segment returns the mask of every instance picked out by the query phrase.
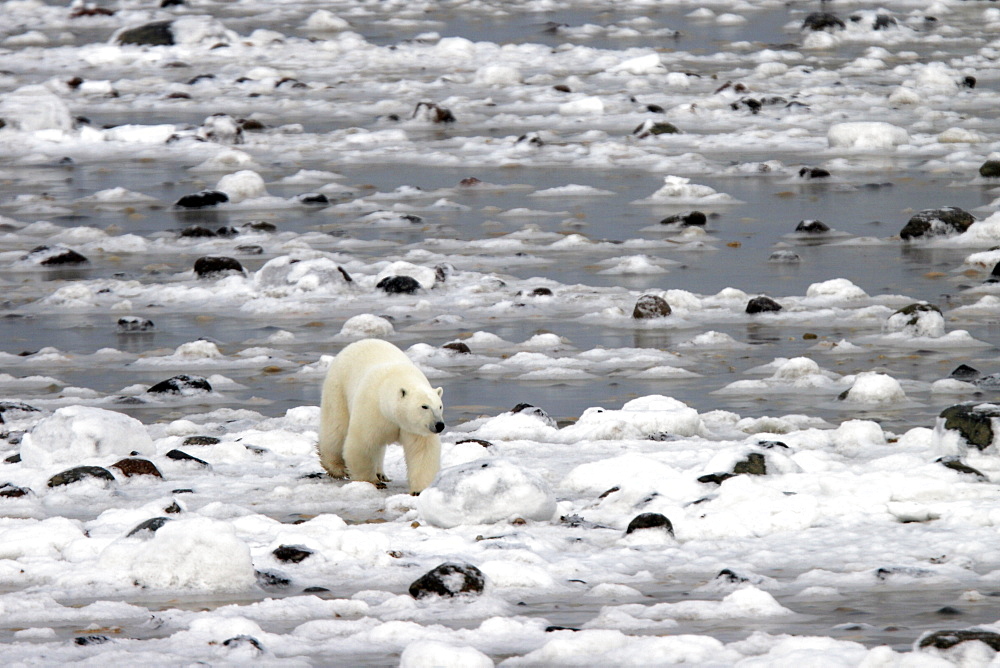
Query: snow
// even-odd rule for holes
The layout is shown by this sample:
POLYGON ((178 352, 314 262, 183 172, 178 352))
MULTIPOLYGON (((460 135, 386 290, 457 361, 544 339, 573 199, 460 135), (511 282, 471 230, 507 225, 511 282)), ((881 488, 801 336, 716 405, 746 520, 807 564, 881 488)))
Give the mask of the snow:
POLYGON ((1000 431, 980 450, 938 416, 950 405, 997 404, 996 328, 1000 223, 995 179, 977 170, 1000 155, 995 77, 1000 10, 977 3, 888 1, 872 8, 828 3, 846 27, 806 31, 804 3, 523 1, 198 3, 164 7, 0 0, 0 240, 0 362, 0 656, 6 664, 515 666, 522 665, 989 665, 997 653, 981 642, 943 650, 918 647, 929 630, 976 628, 1000 632, 995 605, 1000 431), (405 457, 396 445, 386 449, 386 488, 322 476, 315 452, 322 376, 344 344, 367 336, 393 340, 446 391, 441 473, 418 498, 405 493, 405 457), (469 563, 486 576, 482 594, 415 599, 409 584, 441 563, 469 563), (900 244, 899 229, 919 209, 955 205, 979 218, 963 233, 900 244), (168 20, 174 45, 118 45, 121 30, 168 20), (204 375, 214 389, 151 395, 151 385, 177 374, 204 375), (245 271, 201 280, 191 266, 201 256, 233 257, 245 271), (181 196, 215 188, 230 201, 203 210, 174 207, 181 196), (643 295, 663 297, 672 314, 646 321, 632 316, 643 295), (102 467, 109 477, 56 485, 52 477, 78 466, 102 467), (421 285, 414 295, 388 294, 375 286, 390 276, 409 276, 421 285), (746 314, 748 299, 766 293, 784 308, 763 316, 746 314), (824 219, 835 235, 792 234, 796 221, 824 219), (694 210, 707 214, 705 227, 657 223, 694 210), (161 476, 130 474, 126 459, 148 459, 161 476), (634 528, 639 516, 664 517, 671 527, 634 528), (52 264, 70 249, 87 257, 86 264, 52 264), (638 138, 661 121, 681 131, 638 138), (977 369, 975 380, 950 376, 960 363, 977 369))

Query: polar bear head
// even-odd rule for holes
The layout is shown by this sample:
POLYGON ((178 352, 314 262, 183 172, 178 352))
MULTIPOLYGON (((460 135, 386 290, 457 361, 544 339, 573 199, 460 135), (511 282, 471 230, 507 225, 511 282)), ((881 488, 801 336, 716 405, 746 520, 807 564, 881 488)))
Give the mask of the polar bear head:
POLYGON ((442 387, 434 388, 418 386, 400 387, 397 393, 397 402, 396 419, 401 429, 408 432, 422 435, 439 434, 446 428, 443 419, 442 387))

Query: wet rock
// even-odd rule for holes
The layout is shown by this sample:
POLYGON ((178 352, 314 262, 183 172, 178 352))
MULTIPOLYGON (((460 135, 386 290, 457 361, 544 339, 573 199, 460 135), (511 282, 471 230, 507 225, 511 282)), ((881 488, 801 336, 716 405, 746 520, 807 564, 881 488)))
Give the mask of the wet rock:
POLYGON ((433 569, 419 578, 410 585, 409 592, 413 598, 419 599, 431 596, 453 597, 465 594, 472 595, 477 595, 483 592, 485 585, 485 576, 475 565, 446 562, 433 569))
POLYGON ((993 283, 1000 282, 1000 262, 998 262, 993 268, 989 277, 986 281, 988 283, 993 283))
POLYGON ((182 208, 193 209, 210 207, 229 201, 229 197, 225 192, 214 190, 204 190, 199 192, 183 196, 175 202, 175 206, 182 208))
POLYGON ((249 650, 252 655, 259 655, 264 653, 264 648, 260 641, 253 637, 248 635, 237 635, 222 642, 223 646, 231 650, 242 649, 249 650))
POLYGON ((14 454, 9 456, 4 459, 4 462, 12 464, 15 463, 20 463, 21 457, 19 453, 14 454))
POLYGON ((259 220, 261 221, 250 221, 242 225, 241 229, 249 232, 272 233, 277 232, 277 226, 274 224, 267 221, 259 220))
POLYGON ((148 319, 135 316, 125 316, 118 319, 115 330, 119 333, 128 333, 147 332, 152 331, 155 327, 154 322, 148 319))
POLYGON ((721 485, 721 483, 735 476, 735 474, 726 472, 718 472, 701 476, 696 480, 701 483, 721 485))
POLYGON ((30 493, 30 489, 16 486, 11 483, 5 483, 0 486, 0 498, 19 498, 25 496, 30 493))
POLYGON ((830 232, 830 227, 821 221, 817 220, 801 220, 795 228, 795 232, 810 234, 820 234, 830 232))
POLYGON ((126 477, 143 476, 150 476, 162 478, 162 475, 155 465, 148 460, 140 458, 124 458, 111 466, 122 472, 126 477))
POLYGON ((717 575, 715 579, 732 584, 739 584, 751 582, 751 577, 740 575, 730 569, 724 567, 717 575))
POLYGON ((128 44, 156 46, 167 46, 175 44, 174 36, 171 29, 171 21, 156 21, 138 27, 125 30, 118 34, 116 41, 120 44, 124 45, 128 44))
POLYGON ((872 29, 876 31, 885 30, 896 26, 897 22, 894 17, 884 14, 878 14, 874 19, 872 25, 872 29))
POLYGON ((258 585, 262 588, 267 589, 283 589, 288 587, 292 584, 290 579, 278 573, 271 571, 255 571, 256 580, 258 585))
POLYGON ((408 276, 390 276, 384 278, 377 283, 376 288, 381 289, 389 294, 412 294, 421 288, 420 283, 413 278, 408 276))
POLYGON ((249 255, 262 255, 264 251, 263 247, 259 245, 251 244, 249 245, 242 245, 236 246, 235 251, 242 253, 249 255))
POLYGON ((194 225, 185 228, 180 231, 179 236, 182 238, 212 238, 220 235, 216 232, 202 226, 194 225))
POLYGON ((302 204, 310 206, 327 206, 330 202, 329 198, 324 193, 318 193, 313 192, 309 193, 304 193, 295 197, 302 204))
POLYGON ((748 314, 754 314, 780 311, 783 307, 772 298, 765 296, 758 296, 749 300, 744 311, 748 314))
POLYGON ((992 422, 993 418, 1000 418, 1000 405, 985 403, 971 402, 952 406, 943 410, 939 417, 944 419, 944 428, 958 431, 968 444, 972 445, 981 450, 985 450, 993 443, 994 437, 992 422))
POLYGON ((987 178, 995 178, 1000 177, 1000 160, 987 160, 980 166, 979 171, 980 176, 987 178))
POLYGON ((542 297, 548 297, 553 296, 552 290, 546 287, 538 287, 526 293, 524 292, 519 293, 519 296, 542 297))
POLYGON ((171 521, 171 518, 159 516, 151 518, 140 523, 127 533, 125 537, 132 537, 141 534, 148 534, 147 538, 153 534, 168 522, 171 521))
POLYGON ((798 173, 799 176, 806 179, 811 179, 826 178, 831 176, 830 172, 826 169, 815 167, 801 167, 798 173))
POLYGON ((626 535, 634 533, 635 531, 647 529, 662 529, 672 536, 674 535, 672 524, 668 518, 659 513, 653 513, 649 512, 638 515, 631 520, 626 530, 626 535))
POLYGON ((212 388, 207 379, 199 376, 192 376, 184 374, 180 374, 159 382, 150 387, 146 392, 153 394, 167 394, 188 395, 203 392, 211 392, 212 388))
POLYGON ((658 222, 662 225, 678 225, 682 227, 688 227, 692 226, 703 227, 707 224, 707 217, 702 211, 692 211, 690 212, 680 213, 668 216, 658 222))
POLYGON ((163 512, 170 514, 177 514, 181 513, 183 509, 181 507, 175 500, 170 505, 164 508, 163 512))
POLYGON ((757 446, 766 449, 775 449, 777 448, 790 449, 786 443, 780 441, 772 440, 761 440, 757 442, 757 446))
POLYGON ((272 552, 273 556, 279 561, 289 563, 299 563, 313 554, 313 551, 303 547, 287 545, 281 545, 272 552))
POLYGON ((239 261, 233 258, 225 256, 204 256, 196 260, 194 264, 194 271, 199 278, 214 278, 221 274, 232 273, 244 274, 245 270, 239 261))
POLYGON ((95 479, 106 483, 115 481, 113 474, 103 467, 95 466, 81 466, 64 471, 53 476, 48 480, 47 487, 53 487, 64 486, 87 479, 95 479))
POLYGON ((0 401, 0 424, 4 424, 4 417, 10 417, 9 413, 19 414, 16 417, 26 417, 22 414, 36 413, 41 411, 39 409, 24 403, 16 401, 0 401))
POLYGON ((965 630, 942 630, 933 632, 921 638, 918 642, 918 647, 922 649, 929 647, 946 650, 964 642, 977 641, 984 643, 995 651, 1000 652, 1000 634, 990 631, 975 629, 965 630))
POLYGON ((198 435, 190 436, 184 439, 181 445, 196 446, 203 446, 214 445, 220 443, 221 439, 212 436, 198 435))
POLYGON ((741 474, 756 475, 766 475, 766 459, 764 455, 759 453, 749 453, 745 459, 738 462, 734 465, 733 474, 737 475, 741 474))
POLYGON ((640 139, 663 134, 678 134, 682 132, 671 123, 663 121, 657 121, 647 120, 634 129, 633 135, 640 139))
POLYGON ((961 364, 952 371, 949 377, 955 379, 968 382, 972 382, 978 379, 982 376, 981 372, 974 368, 965 364, 961 364))
POLYGON ((443 345, 442 344, 442 348, 448 350, 452 351, 458 354, 471 354, 472 352, 468 345, 460 341, 455 342, 450 342, 443 345))
POLYGON ((76 251, 65 246, 59 245, 50 246, 46 245, 41 245, 33 249, 20 259, 30 261, 42 266, 50 267, 61 266, 71 266, 89 263, 89 260, 84 256, 76 251))
POLYGON ((925 237, 940 236, 965 232, 976 220, 971 214, 958 207, 944 207, 936 209, 929 209, 923 210, 912 216, 899 233, 903 240, 925 237))
POLYGON ((812 12, 805 17, 801 28, 814 31, 831 30, 842 30, 846 28, 845 22, 834 14, 827 12, 812 12))
POLYGON ((467 438, 456 441, 456 445, 468 443, 474 443, 479 445, 484 448, 489 448, 494 447, 493 443, 489 441, 484 439, 474 438, 467 438))
POLYGON ((420 117, 433 123, 439 124, 446 123, 452 123, 456 121, 455 117, 449 109, 440 106, 434 103, 424 101, 417 104, 412 115, 412 118, 420 117))
POLYGON ((89 634, 91 635, 78 636, 74 638, 74 644, 81 646, 101 645, 112 641, 107 636, 95 634, 89 634))
POLYGON ((632 315, 633 319, 653 319, 667 316, 671 314, 671 308, 665 299, 657 295, 651 295, 647 294, 639 297, 634 307, 632 315))
POLYGON ((167 458, 177 461, 186 462, 198 465, 199 467, 206 468, 211 467, 207 462, 178 449, 173 449, 166 453, 167 458))
POLYGON ((540 408, 531 404, 525 403, 520 403, 511 409, 510 413, 528 415, 534 417, 542 421, 550 427, 557 428, 557 423, 547 412, 540 408))
POLYGON ((785 263, 789 264, 801 262, 801 258, 796 252, 784 250, 779 250, 771 253, 768 259, 769 262, 776 263, 785 263))

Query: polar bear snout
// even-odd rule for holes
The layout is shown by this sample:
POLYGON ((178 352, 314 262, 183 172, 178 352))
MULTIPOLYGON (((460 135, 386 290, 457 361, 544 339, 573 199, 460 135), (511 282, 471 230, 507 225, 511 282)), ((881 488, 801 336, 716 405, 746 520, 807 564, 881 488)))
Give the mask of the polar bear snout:
POLYGON ((438 434, 443 432, 445 428, 445 423, 441 421, 437 421, 431 425, 431 432, 438 434))

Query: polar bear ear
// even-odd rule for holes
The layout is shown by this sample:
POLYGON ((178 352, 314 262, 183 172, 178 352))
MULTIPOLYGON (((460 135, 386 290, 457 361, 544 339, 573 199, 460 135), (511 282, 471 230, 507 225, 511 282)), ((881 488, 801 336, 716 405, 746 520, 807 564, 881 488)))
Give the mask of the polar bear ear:
POLYGON ((405 398, 406 396, 406 392, 405 388, 401 388, 400 391, 400 398, 405 398))
POLYGON ((441 387, 437 387, 439 388, 435 388, 435 390, 440 399, 443 395, 443 388, 441 387))

